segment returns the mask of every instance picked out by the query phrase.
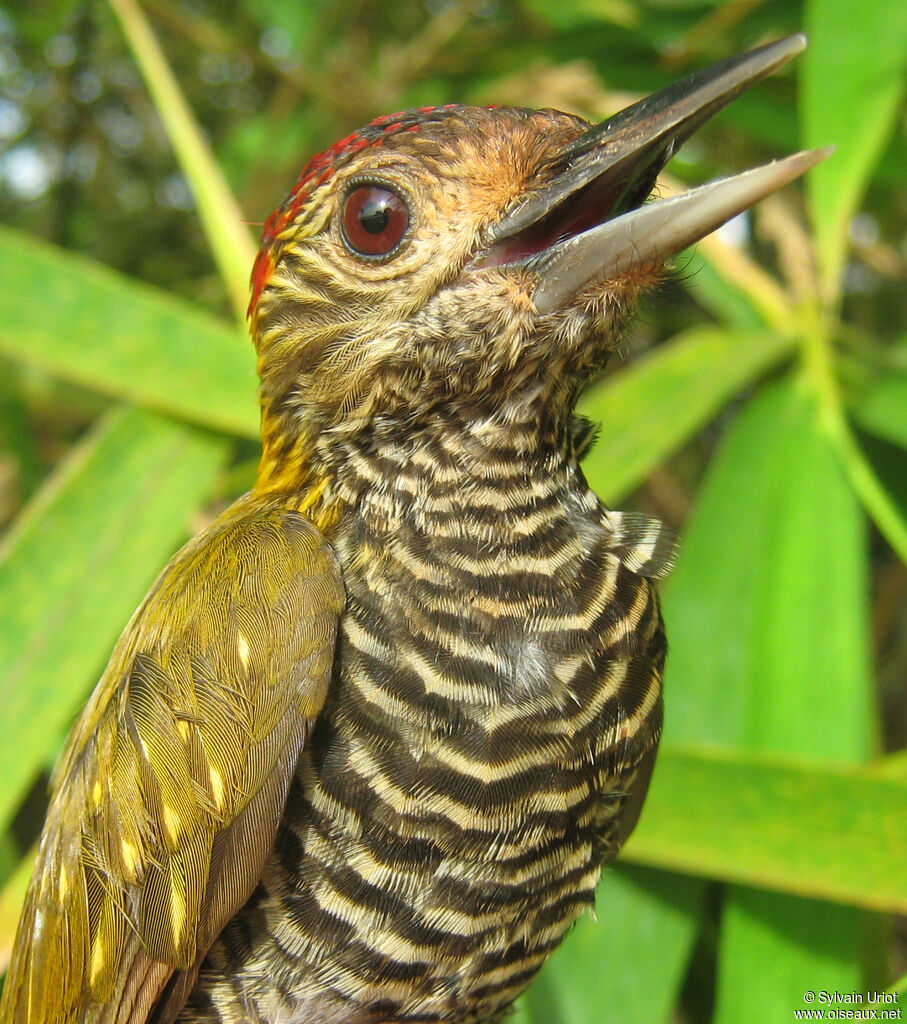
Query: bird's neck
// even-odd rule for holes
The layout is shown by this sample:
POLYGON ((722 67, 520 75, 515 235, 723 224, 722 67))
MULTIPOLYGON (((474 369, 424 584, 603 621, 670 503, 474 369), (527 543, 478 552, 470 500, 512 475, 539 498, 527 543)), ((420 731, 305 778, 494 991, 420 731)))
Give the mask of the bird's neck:
POLYGON ((502 513, 532 501, 542 479, 546 488, 585 489, 573 455, 567 416, 550 417, 543 409, 525 408, 520 415, 463 416, 456 411, 437 410, 418 425, 382 421, 356 432, 324 430, 313 436, 296 438, 295 443, 269 441, 265 430, 265 449, 255 490, 270 497, 283 496, 284 500, 308 514, 327 534, 345 513, 357 515, 381 529, 412 521, 447 495, 454 504, 477 509, 485 505, 502 513))

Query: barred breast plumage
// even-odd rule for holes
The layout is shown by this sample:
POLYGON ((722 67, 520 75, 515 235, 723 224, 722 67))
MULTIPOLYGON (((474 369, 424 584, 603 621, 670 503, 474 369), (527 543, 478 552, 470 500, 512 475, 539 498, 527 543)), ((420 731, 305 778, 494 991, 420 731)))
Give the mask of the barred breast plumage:
POLYGON ((643 572, 661 573, 670 547, 653 521, 631 521, 604 509, 577 468, 532 422, 471 434, 446 422, 435 437, 376 452, 354 452, 344 488, 358 509, 338 522, 334 538, 347 590, 332 693, 298 769, 275 848, 253 903, 230 925, 208 959, 186 1019, 223 1022, 332 1020, 381 1021, 492 1021, 517 996, 592 897, 602 862, 616 851, 638 768, 654 750, 661 723, 660 673, 666 646, 656 596, 643 572))

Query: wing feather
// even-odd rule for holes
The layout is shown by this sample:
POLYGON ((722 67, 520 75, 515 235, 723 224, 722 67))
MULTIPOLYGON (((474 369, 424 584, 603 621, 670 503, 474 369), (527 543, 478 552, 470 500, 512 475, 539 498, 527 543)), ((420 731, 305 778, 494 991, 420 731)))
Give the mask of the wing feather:
POLYGON ((142 1024, 176 972, 191 978, 208 946, 256 886, 277 827, 299 751, 325 699, 334 656, 334 639, 344 593, 331 549, 311 523, 297 513, 274 506, 263 507, 246 496, 185 547, 167 567, 127 627, 100 682, 74 730, 55 774, 52 802, 20 925, 0 1012, 2 1024, 142 1024))

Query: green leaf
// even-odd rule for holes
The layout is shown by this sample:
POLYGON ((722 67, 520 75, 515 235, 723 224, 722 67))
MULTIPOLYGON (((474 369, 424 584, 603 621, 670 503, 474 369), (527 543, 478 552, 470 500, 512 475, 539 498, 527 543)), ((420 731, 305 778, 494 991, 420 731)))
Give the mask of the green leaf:
POLYGON ((579 410, 601 425, 599 440, 582 465, 590 483, 606 502, 615 502, 644 480, 650 471, 685 442, 733 396, 792 351, 791 339, 769 332, 733 333, 712 326, 690 330, 652 352, 584 395, 579 410))
POLYGON ((32 848, 25 856, 20 859, 13 872, 5 881, 0 892, 0 973, 4 972, 8 966, 17 927, 22 907, 35 862, 36 848, 32 848))
POLYGON ((865 766, 842 766, 795 757, 745 753, 730 749, 665 745, 661 751, 642 819, 622 854, 622 859, 659 868, 857 906, 902 913, 907 909, 907 878, 902 866, 907 860, 907 777, 865 766))
POLYGON ((861 203, 869 178, 894 124, 904 88, 904 67, 907 56, 907 5, 886 0, 868 0, 859 4, 849 0, 807 0, 804 25, 811 44, 800 61, 802 114, 805 145, 812 147, 836 145, 835 155, 809 172, 807 184, 821 266, 828 296, 837 296, 846 251, 849 222, 861 203))
POLYGON ((722 275, 720 267, 702 251, 701 246, 685 252, 682 271, 685 279, 689 280, 691 296, 721 322, 727 324, 734 331, 756 332, 765 327, 765 320, 757 305, 745 291, 731 283, 722 275))
MULTIPOLYGON (((867 655, 865 534, 859 507, 819 418, 816 401, 803 380, 788 378, 759 394, 730 430, 705 482, 666 603, 673 649, 668 668, 668 735, 688 740, 696 736, 759 750, 788 751, 841 761, 866 757, 872 717, 867 655)), ((860 985, 860 918, 851 911, 812 902, 731 891, 726 902, 719 955, 719 982, 716 1023, 787 1021, 808 987, 847 991, 860 985), (791 956, 791 934, 801 935, 804 929, 822 937, 815 946, 794 943, 798 955, 791 956)), ((843 897, 841 872, 820 873, 828 843, 822 841, 822 828, 845 847, 850 824, 878 835, 876 819, 864 824, 841 819, 851 811, 842 790, 834 788, 831 822, 791 818, 804 851, 797 892, 843 897), (813 853, 818 840, 822 860, 813 853)), ((876 907, 901 898, 866 864, 871 883, 856 902, 876 907)), ((726 778, 723 791, 752 817, 755 810, 740 778, 726 778)), ((751 884, 774 884, 755 869, 751 884)), ((848 858, 846 873, 859 875, 861 870, 848 858)), ((857 786, 858 803, 868 798, 864 787, 857 786)), ((777 802, 769 812, 780 819, 777 802)))
POLYGON ((873 769, 881 776, 886 777, 890 777, 907 781, 907 749, 902 749, 894 753, 887 755, 877 760, 873 764, 873 769))
POLYGON ((721 935, 721 956, 719 966, 719 990, 714 1024, 784 1024, 793 1019, 793 1010, 807 1006, 803 994, 813 986, 825 992, 866 991, 861 959, 863 938, 870 930, 865 916, 830 904, 738 888, 725 903, 721 935))
POLYGON ((852 412, 862 428, 894 444, 907 448, 907 337, 902 337, 889 348, 887 364, 877 379, 854 403, 852 412))
POLYGON ((252 437, 258 437, 258 410, 255 395, 256 382, 253 350, 237 329, 157 289, 135 283, 93 262, 39 242, 9 229, 0 229, 0 352, 13 359, 94 390, 211 427, 252 437))
POLYGON ((811 398, 798 380, 786 379, 758 394, 729 430, 702 487, 664 602, 671 646, 666 677, 668 708, 666 738, 682 742, 711 741, 855 760, 865 756, 871 725, 865 619, 866 568, 862 517, 841 468, 816 419, 811 398))
POLYGON ((698 930, 703 886, 687 879, 627 864, 618 864, 616 868, 607 868, 597 893, 595 915, 585 914, 524 997, 526 1024, 597 1024, 610 1019, 608 1008, 619 1008, 619 1024, 651 1024, 656 1021, 667 1021, 677 996, 690 947, 698 930))
POLYGON ((138 410, 115 409, 77 446, 22 514, 0 550, 0 698, 4 711, 0 724, 0 821, 8 821, 27 788, 55 755, 72 715, 98 677, 121 629, 170 555, 189 530, 189 518, 202 501, 227 452, 226 440, 138 410))
POLYGON ((907 375, 893 375, 875 385, 853 410, 861 427, 874 434, 907 449, 907 375))
POLYGON ((43 468, 39 449, 29 423, 29 411, 23 395, 22 380, 22 368, 11 364, 6 360, 0 360, 0 450, 14 461, 15 473, 9 495, 5 500, 15 502, 29 496, 35 489, 40 481, 43 468))

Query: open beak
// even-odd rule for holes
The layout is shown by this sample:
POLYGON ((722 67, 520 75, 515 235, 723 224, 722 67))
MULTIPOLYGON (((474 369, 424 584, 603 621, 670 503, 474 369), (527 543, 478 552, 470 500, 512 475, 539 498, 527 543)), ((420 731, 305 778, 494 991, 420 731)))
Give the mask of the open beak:
POLYGON ((743 91, 800 53, 807 43, 804 35, 794 35, 706 68, 634 104, 579 136, 558 156, 554 174, 542 192, 519 203, 492 230, 489 247, 475 263, 479 266, 524 266, 539 276, 532 300, 540 313, 555 311, 591 281, 608 281, 643 266, 661 266, 667 259, 797 177, 830 154, 832 148, 800 152, 789 157, 691 190, 679 196, 643 205, 659 173, 671 156, 704 122, 743 91))

